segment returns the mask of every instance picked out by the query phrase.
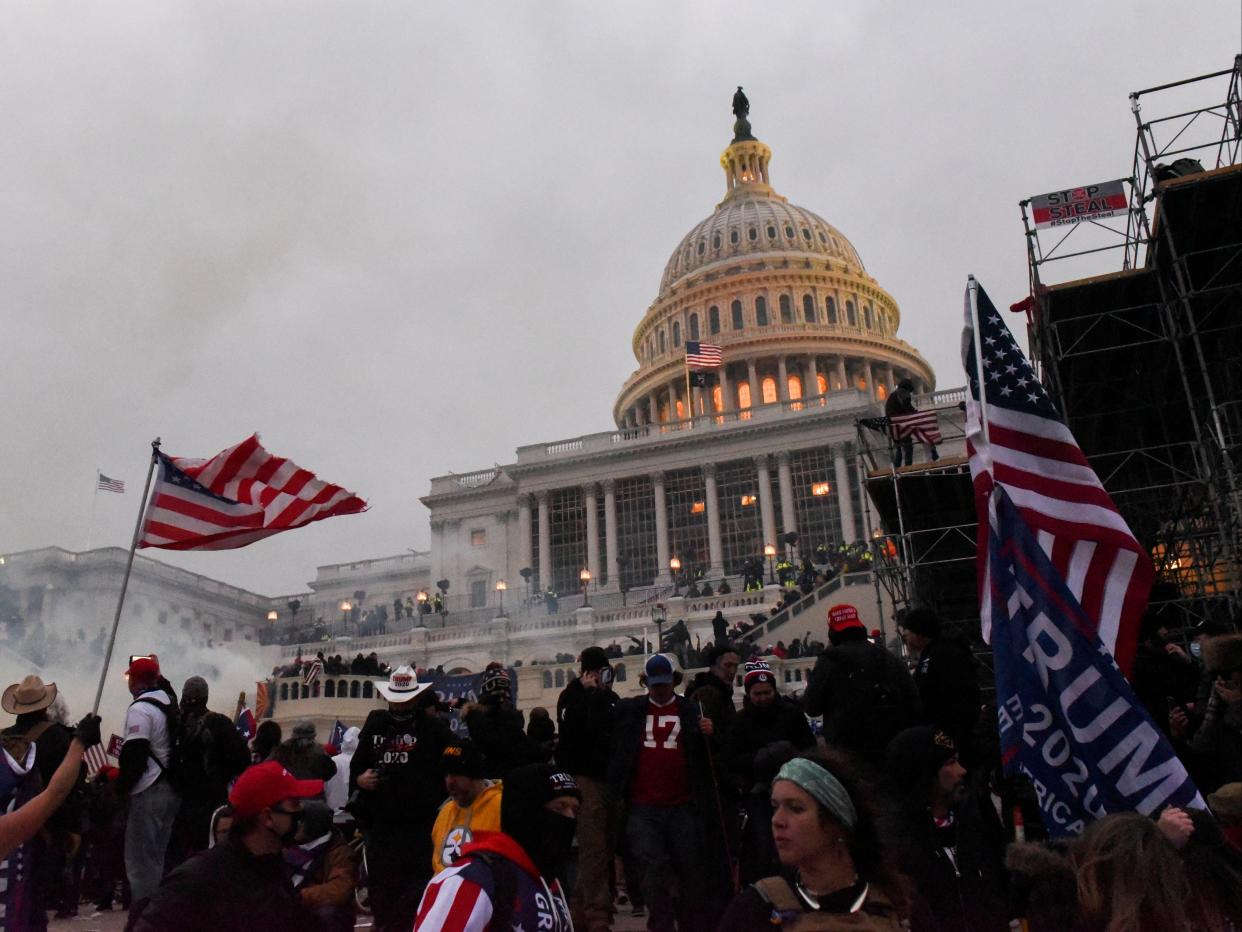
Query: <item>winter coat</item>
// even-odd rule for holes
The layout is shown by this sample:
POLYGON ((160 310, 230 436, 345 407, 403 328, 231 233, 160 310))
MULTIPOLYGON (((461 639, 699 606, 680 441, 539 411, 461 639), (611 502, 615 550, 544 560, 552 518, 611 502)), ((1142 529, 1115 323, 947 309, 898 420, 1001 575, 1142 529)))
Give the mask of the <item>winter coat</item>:
POLYGON ((492 932, 508 932, 513 929, 560 931, 573 929, 566 897, 556 880, 548 884, 516 840, 500 832, 483 832, 478 835, 475 842, 465 847, 456 865, 440 872, 429 883, 420 902, 414 928, 426 932, 492 932), (513 911, 504 927, 493 923, 498 889, 507 886, 512 892, 513 911))
POLYGON ((240 841, 231 839, 184 862, 165 878, 151 900, 135 903, 128 928, 134 932, 218 932, 225 929, 241 932, 291 932, 313 927, 313 920, 300 902, 288 879, 285 861, 281 854, 254 856, 240 841))
POLYGON ((483 755, 485 777, 502 780, 512 769, 526 764, 546 761, 546 754, 526 735, 523 714, 515 709, 504 709, 497 705, 470 703, 462 709, 462 717, 466 724, 470 738, 483 755))
POLYGON ((502 799, 503 785, 498 781, 484 788, 469 807, 459 806, 452 798, 446 799, 439 811, 432 830, 432 869, 437 873, 456 862, 465 846, 473 842, 475 836, 482 832, 500 832, 500 808, 502 799))
POLYGON ((306 873, 305 880, 298 889, 298 895, 303 905, 313 910, 329 907, 350 907, 352 912, 354 891, 357 884, 357 855, 345 841, 340 832, 334 829, 321 855, 306 873))
POLYGON ((398 721, 388 709, 376 709, 369 714, 360 733, 358 746, 350 763, 350 791, 358 790, 357 778, 368 769, 380 772, 380 786, 374 790, 359 790, 355 818, 365 828, 388 834, 408 833, 417 848, 425 848, 428 869, 430 865, 430 830, 445 792, 440 766, 440 756, 453 739, 448 726, 439 717, 419 711, 406 721, 398 721))
POLYGON ((727 746, 736 713, 733 697, 732 684, 726 683, 709 670, 696 674, 686 694, 689 700, 702 706, 702 714, 712 720, 716 734, 716 740, 722 747, 727 746))
POLYGON ((559 735, 556 756, 557 764, 570 774, 587 776, 600 780, 607 778, 615 725, 615 714, 618 698, 612 690, 599 687, 591 689, 584 688, 580 679, 574 679, 560 694, 557 704, 559 735))
POLYGON ((799 752, 815 746, 815 738, 800 705, 790 698, 778 695, 773 705, 765 709, 760 709, 748 704, 736 715, 731 732, 728 755, 730 768, 741 782, 744 791, 750 791, 757 778, 755 765, 757 755, 766 747, 776 742, 787 741, 799 752))
POLYGON ((278 745, 272 755, 272 759, 278 762, 294 776, 299 779, 316 779, 327 781, 336 774, 336 766, 322 746, 302 738, 290 738, 278 745))
POLYGON ((940 728, 953 739, 960 753, 968 759, 973 742, 973 732, 981 714, 981 697, 977 679, 976 663, 968 647, 958 639, 936 638, 923 649, 913 675, 920 697, 923 721, 940 728))

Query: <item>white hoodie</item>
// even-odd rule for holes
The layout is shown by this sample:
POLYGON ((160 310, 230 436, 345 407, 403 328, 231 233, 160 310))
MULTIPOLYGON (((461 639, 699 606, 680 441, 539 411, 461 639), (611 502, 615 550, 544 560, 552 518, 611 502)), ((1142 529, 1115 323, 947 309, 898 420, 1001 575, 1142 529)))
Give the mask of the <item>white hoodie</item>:
POLYGON ((348 800, 348 791, 350 764, 357 747, 360 731, 359 727, 350 727, 344 735, 341 752, 332 758, 337 768, 334 776, 325 782, 324 791, 327 804, 338 814, 348 800))

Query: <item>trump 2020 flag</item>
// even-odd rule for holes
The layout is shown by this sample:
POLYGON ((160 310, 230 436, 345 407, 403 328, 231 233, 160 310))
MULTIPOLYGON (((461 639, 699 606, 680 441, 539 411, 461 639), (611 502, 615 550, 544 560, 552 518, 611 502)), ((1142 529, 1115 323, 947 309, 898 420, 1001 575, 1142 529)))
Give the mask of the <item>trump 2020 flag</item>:
POLYGON ((1204 802, 1181 761, 1129 687, 1073 593, 1069 590, 1004 488, 997 485, 989 495, 988 556, 993 613, 991 641, 995 665, 1000 743, 1006 771, 1024 773, 1034 785, 1045 825, 1051 837, 1078 834, 1088 821, 1116 812, 1135 811, 1150 815, 1167 806, 1204 808, 1204 802))
POLYGON ((272 455, 262 447, 257 434, 207 460, 170 456, 158 451, 159 475, 147 507, 139 546, 179 550, 208 550, 240 548, 262 538, 333 516, 363 512, 368 507, 362 499, 340 487, 325 482, 285 458, 272 455))

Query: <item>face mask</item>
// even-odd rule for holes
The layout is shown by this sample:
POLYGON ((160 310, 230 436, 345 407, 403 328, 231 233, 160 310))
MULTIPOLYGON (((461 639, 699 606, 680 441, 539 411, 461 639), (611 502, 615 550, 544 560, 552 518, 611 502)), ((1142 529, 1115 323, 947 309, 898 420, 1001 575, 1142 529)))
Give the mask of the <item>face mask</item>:
POLYGON ((296 813, 285 813, 284 817, 288 819, 290 824, 289 828, 286 832, 278 834, 272 830, 284 847, 289 847, 293 845, 301 825, 303 814, 300 812, 296 813))
POLYGON ((1189 646, 1189 650, 1191 655, 1196 658, 1201 658, 1202 646, 1200 642, 1196 641, 1192 641, 1189 646))

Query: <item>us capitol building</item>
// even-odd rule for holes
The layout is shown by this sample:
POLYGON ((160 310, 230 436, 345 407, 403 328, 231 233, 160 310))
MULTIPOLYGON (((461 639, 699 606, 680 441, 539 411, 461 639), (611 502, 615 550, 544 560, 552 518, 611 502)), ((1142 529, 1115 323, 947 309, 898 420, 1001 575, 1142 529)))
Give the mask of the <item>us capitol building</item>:
MULTIPOLYGON (((884 400, 900 379, 911 378, 920 409, 954 401, 961 392, 934 394, 935 374, 919 352, 898 337, 902 313, 840 230, 776 192, 771 175, 772 150, 752 134, 742 97, 732 140, 721 155, 723 200, 672 249, 654 300, 638 322, 631 342, 637 366, 620 387, 612 412, 612 430, 519 448, 508 465, 436 477, 422 501, 430 513, 431 551, 320 567, 307 592, 264 597, 205 580, 212 602, 210 614, 194 609, 192 574, 176 571, 168 584, 156 561, 139 560, 138 586, 150 575, 145 609, 183 627, 221 618, 216 641, 235 637, 267 666, 322 647, 330 654, 376 651, 391 664, 410 663, 476 673, 491 659, 543 668, 518 683, 524 707, 562 685, 575 666, 563 660, 587 646, 655 636, 653 606, 710 638, 710 619, 718 609, 730 620, 769 611, 782 594, 778 586, 743 593, 742 564, 770 547, 785 553, 792 531, 802 552, 868 539, 878 524, 862 491, 856 419, 881 414, 884 400), (687 340, 720 346, 724 364, 689 389, 685 364, 687 340), (445 613, 392 619, 399 606, 420 595, 440 595, 445 613), (730 594, 684 599, 682 589, 691 578, 718 586, 728 577, 730 594), (313 619, 343 641, 308 643, 300 631, 313 619), (361 619, 381 606, 389 617, 385 632, 368 634, 361 619)), ((85 567, 117 564, 124 551, 75 555, 51 548, 0 558, 0 572, 23 604, 37 597, 41 620, 54 623, 49 614, 85 567)), ((868 627, 879 627, 889 610, 863 573, 856 590, 829 596, 858 606, 868 627)), ((825 605, 809 610, 780 636, 825 638, 825 605)), ((104 606, 110 586, 92 581, 93 598, 104 606)))

